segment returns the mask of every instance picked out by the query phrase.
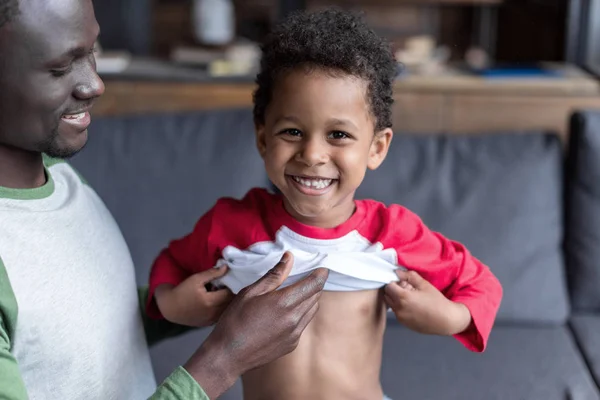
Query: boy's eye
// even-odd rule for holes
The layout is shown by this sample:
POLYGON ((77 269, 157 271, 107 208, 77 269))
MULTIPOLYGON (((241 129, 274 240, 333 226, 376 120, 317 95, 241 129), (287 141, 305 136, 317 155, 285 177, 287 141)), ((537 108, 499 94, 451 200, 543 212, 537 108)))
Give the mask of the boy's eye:
POLYGON ((340 131, 332 131, 334 132, 330 132, 329 137, 331 139, 337 140, 350 138, 350 137, 347 133, 340 131))
POLYGON ((297 129, 292 128, 290 129, 286 129, 281 132, 281 133, 297 137, 297 136, 301 136, 302 132, 301 131, 297 129))

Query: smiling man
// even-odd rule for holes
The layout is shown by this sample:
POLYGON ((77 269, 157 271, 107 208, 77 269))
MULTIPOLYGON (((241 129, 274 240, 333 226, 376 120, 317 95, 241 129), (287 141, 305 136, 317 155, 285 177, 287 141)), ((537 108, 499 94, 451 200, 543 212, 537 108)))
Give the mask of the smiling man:
POLYGON ((99 31, 92 8, 79 6, 73 8, 73 2, 61 1, 21 1, 19 5, 15 0, 11 0, 5 6, 16 21, 6 25, 0 38, 0 47, 2 54, 0 61, 0 109, 1 142, 6 146, 0 147, 0 169, 20 170, 19 174, 3 173, 0 179, 22 180, 22 182, 0 181, 0 186, 17 187, 40 186, 45 180, 39 154, 44 153, 52 157, 65 157, 73 154, 82 148, 87 140, 87 128, 90 122, 89 110, 94 100, 104 92, 104 85, 96 73, 93 47, 99 31))
POLYGON ((140 302, 145 303, 148 292, 136 290, 133 264, 128 249, 114 220, 98 196, 62 158, 72 156, 86 144, 92 104, 103 93, 104 86, 96 71, 93 49, 99 32, 91 0, 0 0, 0 398, 11 400, 34 399, 157 399, 205 399, 218 397, 243 373, 288 353, 295 348, 302 332, 315 313, 327 273, 321 270, 294 287, 275 291, 291 270, 291 259, 281 262, 260 281, 249 287, 229 304, 232 296, 222 291, 208 292, 198 289, 223 273, 207 272, 193 275, 182 288, 183 293, 215 308, 208 325, 218 320, 215 329, 184 366, 177 368, 157 390, 150 362, 146 340, 162 338, 182 328, 171 324, 152 323, 140 313, 140 302), (295 301, 281 301, 282 295, 295 301))

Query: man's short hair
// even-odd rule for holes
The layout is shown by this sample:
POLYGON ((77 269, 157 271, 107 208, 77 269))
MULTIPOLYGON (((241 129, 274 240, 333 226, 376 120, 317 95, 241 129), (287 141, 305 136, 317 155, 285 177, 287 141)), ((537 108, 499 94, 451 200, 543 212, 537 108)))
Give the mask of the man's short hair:
POLYGON ((0 0, 0 29, 7 23, 15 17, 19 12, 19 0, 0 0))

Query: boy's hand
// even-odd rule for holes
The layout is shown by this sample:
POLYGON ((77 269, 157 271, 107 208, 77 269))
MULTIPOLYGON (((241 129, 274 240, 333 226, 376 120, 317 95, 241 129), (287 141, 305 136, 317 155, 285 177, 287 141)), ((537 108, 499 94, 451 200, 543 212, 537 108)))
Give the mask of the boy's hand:
POLYGON ((165 318, 171 322, 182 325, 202 327, 214 324, 233 298, 233 294, 227 289, 221 289, 214 291, 209 291, 206 287, 210 282, 225 275, 227 271, 227 267, 214 268, 192 275, 177 286, 165 284, 156 287, 155 296, 158 307, 165 318))
POLYGON ((399 322, 411 329, 423 334, 452 335, 460 333, 467 329, 471 322, 471 315, 466 306, 460 303, 456 303, 446 298, 440 291, 414 271, 396 270, 400 280, 389 284, 385 287, 384 298, 388 306, 392 308, 399 322))

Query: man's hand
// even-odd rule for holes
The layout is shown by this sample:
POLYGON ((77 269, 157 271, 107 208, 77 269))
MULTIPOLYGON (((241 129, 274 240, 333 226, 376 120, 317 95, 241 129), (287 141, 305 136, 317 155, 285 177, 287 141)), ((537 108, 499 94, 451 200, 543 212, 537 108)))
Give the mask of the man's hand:
POLYGON ((396 316, 397 320, 409 328, 418 332, 426 334, 451 335, 460 333, 467 329, 471 322, 471 314, 465 305, 449 300, 436 288, 414 271, 396 270, 400 280, 389 284, 385 287, 384 298, 387 305, 391 307, 396 316))
POLYGON ((158 307, 165 318, 171 322, 183 325, 200 327, 214 325, 234 296, 228 289, 221 289, 214 291, 208 291, 206 285, 212 281, 225 275, 227 271, 226 267, 214 268, 192 275, 177 286, 164 284, 157 287, 155 293, 155 297, 158 307))
POLYGON ((216 398, 234 383, 237 378, 247 371, 266 364, 288 354, 296 348, 302 333, 317 311, 319 298, 328 276, 328 271, 323 269, 316 270, 305 279, 281 290, 276 290, 284 281, 292 270, 293 258, 292 253, 286 253, 280 262, 260 280, 240 292, 225 311, 209 336, 197 352, 184 367, 198 381, 210 398, 216 398))

